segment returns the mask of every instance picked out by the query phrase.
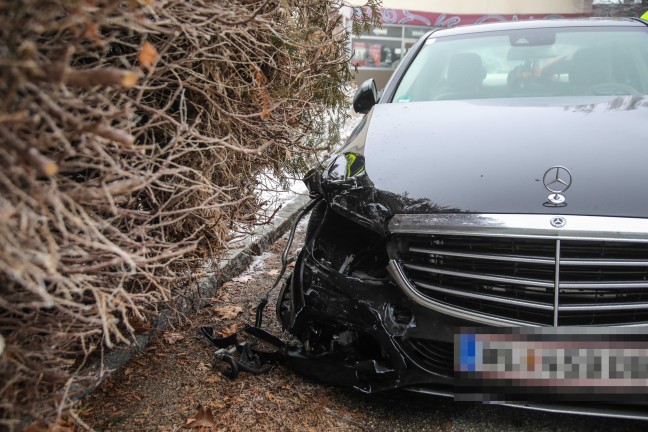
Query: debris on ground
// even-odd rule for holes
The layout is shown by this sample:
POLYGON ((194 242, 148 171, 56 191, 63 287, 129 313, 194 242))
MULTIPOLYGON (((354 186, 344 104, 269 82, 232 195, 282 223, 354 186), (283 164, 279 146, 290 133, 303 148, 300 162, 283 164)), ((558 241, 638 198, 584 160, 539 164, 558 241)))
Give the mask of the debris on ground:
MULTIPOLYGON (((329 387, 299 376, 279 364, 263 375, 240 373, 235 381, 224 376, 229 366, 214 360, 213 354, 216 350, 200 332, 202 326, 214 327, 224 338, 254 322, 256 306, 276 277, 281 266, 281 256, 287 238, 287 234, 265 253, 240 277, 225 283, 213 301, 189 318, 188 325, 162 333, 123 369, 117 372, 83 402, 80 409, 81 419, 96 431, 177 431, 184 430, 225 431, 368 431, 495 431, 500 432, 609 431, 626 432, 641 429, 643 423, 629 421, 537 412, 507 407, 456 402, 450 399, 401 391, 388 392, 369 396, 357 392, 329 387), (218 317, 216 309, 226 306, 243 308, 236 318, 218 317)), ((277 291, 271 296, 264 318, 264 329, 289 342, 290 336, 282 331, 272 312, 277 291)), ((289 256, 293 256, 304 240, 306 225, 305 220, 300 224, 289 256)))
MULTIPOLYGON (((214 301, 189 319, 187 326, 162 333, 125 368, 114 375, 85 401, 81 409, 83 421, 96 430, 114 431, 137 430, 175 430, 186 427, 233 431, 244 430, 362 430, 364 416, 361 408, 340 400, 337 389, 322 387, 317 383, 304 380, 281 366, 276 366, 268 374, 258 375, 241 373, 236 380, 231 380, 223 375, 227 365, 215 362, 213 355, 215 349, 199 332, 200 326, 211 326, 225 337, 248 324, 254 324, 257 302, 272 284, 277 275, 275 270, 281 268, 281 254, 286 241, 285 237, 271 247, 270 252, 248 272, 224 284, 214 301)), ((272 295, 264 319, 268 330, 285 338, 274 316, 272 295)), ((305 226, 304 222, 299 225, 291 256, 304 237, 305 226)))

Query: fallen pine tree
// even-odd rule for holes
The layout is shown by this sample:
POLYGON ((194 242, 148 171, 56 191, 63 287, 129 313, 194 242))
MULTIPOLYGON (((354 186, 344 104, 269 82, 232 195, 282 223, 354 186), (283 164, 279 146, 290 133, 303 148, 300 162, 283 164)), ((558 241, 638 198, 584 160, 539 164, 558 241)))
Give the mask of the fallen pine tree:
POLYGON ((188 284, 203 261, 222 252, 232 229, 255 223, 261 202, 255 192, 260 174, 271 172, 277 179, 302 171, 315 149, 336 142, 339 120, 345 116, 346 102, 341 87, 349 81, 347 37, 339 12, 342 2, 335 0, 19 0, 0 2, 0 344, 0 425, 15 429, 38 419, 51 426, 75 415, 70 400, 74 388, 95 383, 98 377, 82 372, 85 359, 101 348, 128 343, 162 305, 169 306, 188 284))

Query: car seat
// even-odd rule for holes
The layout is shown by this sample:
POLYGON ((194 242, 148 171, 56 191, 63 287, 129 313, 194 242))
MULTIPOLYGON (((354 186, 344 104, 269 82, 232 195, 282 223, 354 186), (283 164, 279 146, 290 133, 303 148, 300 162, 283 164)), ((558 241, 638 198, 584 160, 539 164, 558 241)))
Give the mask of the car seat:
POLYGON ((573 90, 577 94, 590 94, 589 90, 594 86, 615 81, 613 77, 609 53, 607 50, 596 48, 584 48, 574 52, 571 62, 569 74, 569 82, 573 90))
POLYGON ((482 83, 486 75, 486 71, 483 66, 481 57, 477 54, 473 53, 460 53, 454 55, 449 62, 447 72, 446 88, 434 99, 437 100, 462 99, 478 98, 482 89, 482 83))

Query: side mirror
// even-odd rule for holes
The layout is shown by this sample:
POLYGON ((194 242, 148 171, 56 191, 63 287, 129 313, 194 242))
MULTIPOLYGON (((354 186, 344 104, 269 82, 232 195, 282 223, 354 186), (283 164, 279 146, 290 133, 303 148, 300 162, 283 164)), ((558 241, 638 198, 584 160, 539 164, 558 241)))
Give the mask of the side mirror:
POLYGON ((356 112, 364 114, 368 113, 373 106, 378 102, 378 93, 376 84, 373 78, 362 83, 356 92, 353 99, 353 107, 356 112))

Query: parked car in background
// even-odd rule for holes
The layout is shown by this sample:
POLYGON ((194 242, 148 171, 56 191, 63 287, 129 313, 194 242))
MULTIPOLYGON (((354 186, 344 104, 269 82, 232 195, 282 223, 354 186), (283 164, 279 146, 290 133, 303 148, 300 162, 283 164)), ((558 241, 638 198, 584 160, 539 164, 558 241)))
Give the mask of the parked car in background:
POLYGON ((304 345, 303 356, 311 361, 301 372, 337 384, 351 386, 368 393, 397 388, 432 394, 491 400, 533 407, 643 418, 648 392, 648 212, 648 28, 644 21, 631 19, 579 19, 498 23, 434 30, 422 37, 398 66, 379 101, 374 82, 362 84, 353 102, 356 111, 366 114, 344 146, 321 168, 311 171, 306 182, 313 197, 320 197, 309 222, 306 241, 277 305, 278 318, 304 345))

